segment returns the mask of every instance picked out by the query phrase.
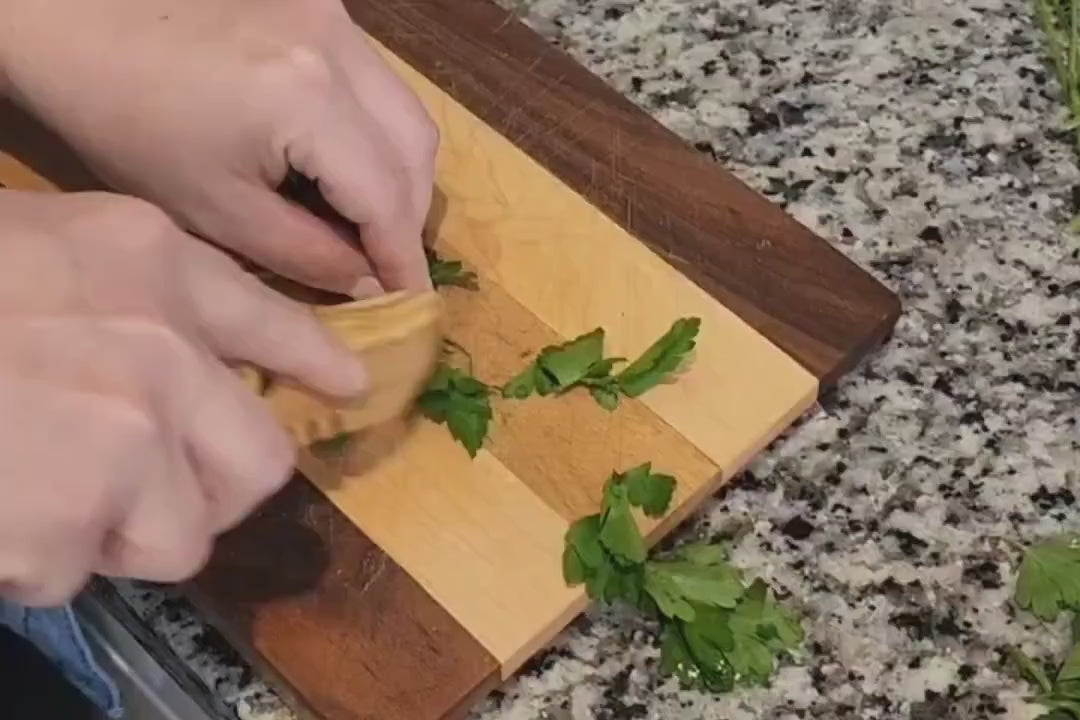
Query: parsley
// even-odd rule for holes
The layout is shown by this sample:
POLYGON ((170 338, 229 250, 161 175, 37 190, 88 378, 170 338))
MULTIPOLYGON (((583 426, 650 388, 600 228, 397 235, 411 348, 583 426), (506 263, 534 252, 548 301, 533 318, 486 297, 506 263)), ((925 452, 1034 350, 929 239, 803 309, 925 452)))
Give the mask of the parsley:
POLYGON ((1025 553, 1019 569, 1015 597, 1016 604, 1022 609, 1029 611, 1042 620, 1049 622, 1055 621, 1060 612, 1068 610, 1080 611, 1080 535, 1062 535, 1042 542, 1028 549, 1025 553))
POLYGON ((432 421, 446 424, 453 437, 463 445, 471 457, 475 457, 488 433, 489 425, 493 415, 490 403, 491 388, 465 372, 442 362, 437 367, 417 402, 420 411, 432 421))
POLYGON ((1055 622, 1062 612, 1072 612, 1071 637, 1072 647, 1064 661, 1057 667, 1044 666, 1016 648, 1009 649, 1010 658, 1022 677, 1034 686, 1039 694, 1029 699, 1048 710, 1036 720, 1080 720, 1080 535, 1066 534, 1044 540, 1028 548, 1024 553, 1019 567, 1014 599, 1016 605, 1046 622, 1055 622))
POLYGON ((729 563, 726 551, 721 545, 688 544, 659 559, 648 559, 644 541, 630 510, 635 507, 656 518, 668 511, 675 487, 674 477, 653 472, 648 462, 622 473, 614 473, 605 486, 601 512, 579 519, 566 532, 563 559, 563 578, 570 586, 584 584, 590 598, 606 603, 621 601, 659 620, 661 627, 661 669, 676 676, 684 686, 727 692, 740 683, 767 684, 779 657, 802 643, 803 631, 796 619, 776 603, 762 579, 745 584, 741 572, 729 563))
POLYGON ((340 457, 345 451, 355 436, 355 433, 350 433, 346 432, 337 435, 331 438, 313 443, 309 446, 309 450, 313 455, 322 459, 335 458, 340 457))
POLYGON ((472 290, 478 289, 476 273, 465 270, 462 262, 445 260, 440 257, 433 249, 424 249, 427 257, 428 269, 434 287, 454 286, 472 290))
POLYGON ((613 374, 614 366, 627 360, 619 357, 604 357, 603 347, 605 335, 603 328, 597 328, 565 343, 543 348, 533 362, 502 387, 503 397, 523 399, 535 393, 544 396, 564 393, 576 387, 585 387, 600 406, 613 411, 618 405, 621 395, 637 397, 663 381, 682 366, 693 348, 700 325, 699 318, 682 318, 674 322, 670 329, 639 357, 617 374, 613 374))
POLYGON ((1038 694, 1028 699, 1046 708, 1047 712, 1040 716, 1037 720, 1080 720, 1080 643, 1074 637, 1074 644, 1065 661, 1058 668, 1046 668, 1016 648, 1010 650, 1011 659, 1021 675, 1038 690, 1038 694))
POLYGON ((669 330, 651 346, 636 360, 620 372, 617 379, 620 390, 629 397, 637 397, 661 382, 671 373, 679 369, 696 345, 696 337, 700 328, 700 318, 682 318, 675 321, 669 330))

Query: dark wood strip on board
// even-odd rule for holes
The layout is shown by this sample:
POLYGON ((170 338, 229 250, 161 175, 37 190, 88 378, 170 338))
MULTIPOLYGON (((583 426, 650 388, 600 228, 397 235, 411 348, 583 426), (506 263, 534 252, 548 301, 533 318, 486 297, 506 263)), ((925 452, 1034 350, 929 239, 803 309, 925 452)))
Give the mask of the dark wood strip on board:
POLYGON ((897 297, 826 242, 698 152, 596 76, 490 0, 344 0, 352 16, 370 34, 493 127, 818 376, 827 387, 884 339, 899 316, 897 297))
POLYGON ((230 641, 297 706, 321 720, 446 720, 464 715, 500 682, 497 661, 410 577, 303 478, 297 477, 248 521, 221 538, 210 566, 193 581, 190 596, 230 641))

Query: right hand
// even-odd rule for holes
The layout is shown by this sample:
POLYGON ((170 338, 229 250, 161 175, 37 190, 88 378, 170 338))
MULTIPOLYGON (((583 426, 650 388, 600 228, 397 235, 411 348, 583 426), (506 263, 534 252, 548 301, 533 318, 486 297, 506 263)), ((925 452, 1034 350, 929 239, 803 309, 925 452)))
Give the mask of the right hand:
POLYGON ((0 595, 28 605, 60 604, 75 595, 92 572, 173 583, 191 576, 205 564, 215 535, 234 525, 289 478, 294 459, 292 445, 261 399, 250 392, 224 362, 244 360, 333 396, 348 397, 363 391, 364 377, 357 359, 335 340, 304 307, 265 287, 217 250, 178 229, 162 212, 142 201, 108 193, 47 194, 0 190, 0 447, 0 595))

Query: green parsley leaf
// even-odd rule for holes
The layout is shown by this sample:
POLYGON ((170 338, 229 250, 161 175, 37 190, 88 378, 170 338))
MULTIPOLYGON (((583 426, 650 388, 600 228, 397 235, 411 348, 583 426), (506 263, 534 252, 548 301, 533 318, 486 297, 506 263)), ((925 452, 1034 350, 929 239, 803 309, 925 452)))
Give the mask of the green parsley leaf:
POLYGON ((601 327, 563 344, 548 346, 542 349, 535 360, 503 387, 503 397, 523 399, 535 392, 543 396, 564 392, 580 384, 603 386, 603 378, 610 374, 610 368, 615 359, 605 360, 602 356, 603 350, 604 332, 601 327))
POLYGON ((671 574, 654 562, 646 564, 645 573, 644 589, 652 598, 661 613, 668 618, 675 618, 691 622, 697 617, 694 606, 687 601, 682 590, 675 581, 671 574))
POLYGON ((509 381, 503 386, 502 391, 503 396, 507 398, 524 399, 536 392, 537 386, 537 374, 540 372, 538 367, 535 363, 528 366, 516 376, 509 381))
POLYGON ((699 318, 683 318, 674 322, 669 330, 637 359, 616 376, 612 374, 616 364, 626 362, 625 358, 603 356, 604 329, 597 328, 566 343, 543 348, 532 363, 502 387, 503 397, 523 399, 534 393, 544 396, 564 393, 575 387, 586 387, 599 405, 610 411, 617 408, 621 394, 636 397, 662 381, 685 362, 688 354, 694 347, 700 324, 699 318))
POLYGON ((599 540, 600 528, 600 515, 592 515, 580 519, 571 525, 566 534, 563 556, 563 570, 565 583, 572 586, 583 583, 607 562, 599 540))
POLYGON ((589 387, 589 391, 592 396, 601 407, 607 410, 612 411, 616 409, 620 400, 616 384, 612 384, 598 385, 589 387))
POLYGON ((1077 720, 1080 716, 1080 707, 1078 707, 1075 712, 1063 709, 1057 709, 1053 710, 1048 713, 1038 716, 1035 720, 1077 720))
POLYGON ((671 373, 679 368, 696 345, 696 337, 700 328, 700 319, 695 317, 677 319, 667 332, 645 351, 641 356, 626 367, 618 374, 617 379, 622 392, 630 397, 637 397, 661 382, 671 373))
POLYGON ((668 511, 675 487, 675 478, 669 475, 652 473, 651 463, 644 463, 618 476, 619 481, 626 485, 629 502, 634 506, 641 508, 647 516, 656 518, 661 516, 668 511))
POLYGON ((1074 686, 1077 694, 1077 699, 1080 700, 1080 644, 1075 644, 1059 671, 1054 683, 1059 686, 1066 685, 1074 686))
POLYGON ((1009 658, 1022 677, 1038 687, 1041 692, 1046 693, 1052 692, 1053 687, 1050 679, 1041 664, 1016 647, 1009 647, 1008 652, 1009 658))
POLYGON ((666 585, 676 590, 683 599, 698 604, 717 607, 734 608, 745 591, 740 574, 736 569, 726 563, 716 564, 699 564, 683 561, 654 561, 649 563, 649 572, 663 578, 666 585))
POLYGON ((620 483, 610 483, 605 491, 604 502, 599 539, 602 545, 615 557, 627 563, 640 564, 646 560, 646 550, 643 538, 633 516, 627 488, 620 483))
POLYGON ((336 458, 340 458, 355 437, 355 433, 342 433, 334 437, 311 444, 308 449, 314 456, 324 460, 336 458))
POLYGON ((464 446, 470 457, 475 457, 488 433, 489 425, 493 415, 490 403, 491 388, 459 369, 440 362, 417 402, 418 407, 425 416, 434 422, 446 424, 453 437, 464 446))
POLYGON ((665 624, 661 646, 661 671, 676 676, 684 687, 719 692, 727 692, 733 689, 735 684, 735 674, 723 653, 710 642, 694 631, 687 632, 688 626, 676 621, 665 624))
POLYGON ((757 578, 752 582, 743 598, 740 608, 744 606, 755 613, 758 618, 759 634, 770 642, 770 646, 779 651, 792 650, 802 643, 805 637, 805 632, 796 617, 775 600, 764 580, 757 578))
POLYGON ((727 546, 720 544, 714 544, 703 542, 685 544, 676 548, 671 554, 673 558, 701 565, 714 565, 727 562, 729 558, 727 546))
POLYGON ((691 623, 674 621, 679 627, 689 653, 696 666, 699 680, 698 687, 709 690, 724 692, 732 690, 736 683, 737 671, 730 659, 730 654, 735 646, 735 641, 729 625, 731 611, 708 607, 695 607, 695 621, 691 623))
POLYGON ((1080 536, 1064 535, 1043 541, 1027 550, 1019 568, 1014 600, 1020 608, 1030 611, 1037 617, 1048 622, 1053 622, 1062 610, 1080 610, 1080 536))
POLYGON ((434 250, 426 248, 425 253, 427 257, 429 275, 435 287, 454 286, 474 290, 478 287, 476 273, 464 270, 463 263, 459 261, 450 261, 440 258, 434 250))

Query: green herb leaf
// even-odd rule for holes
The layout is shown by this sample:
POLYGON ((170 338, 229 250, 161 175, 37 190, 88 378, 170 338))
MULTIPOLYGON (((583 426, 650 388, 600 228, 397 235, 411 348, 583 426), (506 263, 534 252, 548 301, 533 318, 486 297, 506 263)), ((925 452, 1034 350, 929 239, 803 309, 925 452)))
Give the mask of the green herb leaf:
POLYGON ((727 546, 720 544, 712 544, 703 542, 685 544, 676 548, 672 553, 673 558, 701 565, 715 565, 727 562, 729 558, 727 546))
POLYGON ((503 386, 502 391, 502 395, 507 398, 524 399, 536 392, 536 384, 538 368, 535 364, 531 364, 522 371, 503 386))
POLYGON ((737 676, 737 671, 729 656, 735 647, 735 640, 730 627, 730 611, 707 607, 697 607, 695 621, 691 623, 676 621, 690 654, 697 666, 700 687, 712 691, 727 692, 734 688, 737 676))
POLYGON ((539 368, 551 381, 551 387, 557 391, 564 391, 590 376, 594 366, 602 362, 604 332, 602 328, 597 328, 562 345, 545 348, 540 354, 536 362, 539 368))
POLYGON ((471 457, 475 457, 488 433, 490 422, 493 416, 490 401, 491 388, 461 370, 440 362, 417 402, 418 407, 425 416, 434 422, 446 424, 452 435, 464 447, 471 457))
POLYGON ((1080 536, 1064 535, 1041 542, 1027 550, 1019 568, 1015 596, 1015 601, 1020 608, 1030 611, 1037 617, 1048 622, 1054 621, 1062 610, 1080 610, 1080 536))
POLYGON ((347 449, 356 435, 353 433, 342 433, 334 437, 311 444, 308 449, 315 456, 321 459, 326 459, 339 458, 347 449))
POLYGON ((458 261, 450 261, 440 258, 434 250, 426 249, 425 253, 427 257, 429 275, 435 287, 454 286, 474 290, 478 288, 476 273, 464 270, 462 262, 458 261))
POLYGON ((600 542, 611 554, 627 563, 639 564, 644 562, 646 558, 645 544, 631 511, 631 506, 626 487, 618 483, 611 483, 605 492, 600 534, 600 542))
POLYGON ((503 397, 523 399, 535 392, 542 396, 564 392, 579 384, 584 384, 586 380, 591 384, 600 385, 605 361, 602 357, 604 332, 601 327, 565 343, 543 348, 533 362, 502 387, 503 397))
POLYGON ((589 391, 592 396, 601 407, 607 410, 612 411, 618 407, 620 397, 617 391, 617 385, 599 385, 590 387, 589 391))
POLYGON ((684 687, 717 692, 727 692, 733 689, 735 684, 735 674, 723 653, 698 633, 687 629, 692 627, 676 621, 665 624, 661 649, 661 670, 666 673, 675 675, 684 687))
POLYGON ((1055 680, 1055 684, 1059 687, 1065 685, 1076 685, 1077 699, 1080 700, 1080 644, 1075 644, 1070 653, 1061 667, 1055 680))
POLYGON ((620 481, 626 486, 629 501, 633 506, 641 508, 646 515, 655 518, 661 516, 668 511, 675 487, 675 478, 669 475, 653 473, 651 467, 651 463, 644 463, 618 476, 620 481))
POLYGON ((620 372, 616 378, 624 394, 630 397, 637 397, 661 382, 671 373, 679 368, 696 345, 695 339, 700 329, 700 318, 693 317, 676 320, 668 331, 652 345, 638 358, 620 372))
POLYGON ((695 608, 685 599, 683 591, 675 582, 671 575, 655 563, 647 563, 645 570, 645 576, 644 589, 652 598, 657 605, 660 612, 666 617, 679 619, 690 622, 696 618, 695 608))
POLYGON ((653 561, 649 563, 649 572, 663 578, 666 585, 675 589, 683 599, 702 605, 727 608, 735 608, 745 591, 739 572, 727 563, 715 564, 700 564, 684 561, 653 561))
POLYGON ((564 580, 568 585, 573 586, 583 583, 606 563, 604 552, 599 540, 600 530, 600 515, 592 515, 580 519, 571 525, 566 534, 563 557, 564 580))

